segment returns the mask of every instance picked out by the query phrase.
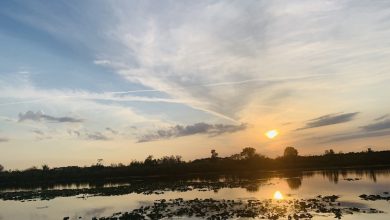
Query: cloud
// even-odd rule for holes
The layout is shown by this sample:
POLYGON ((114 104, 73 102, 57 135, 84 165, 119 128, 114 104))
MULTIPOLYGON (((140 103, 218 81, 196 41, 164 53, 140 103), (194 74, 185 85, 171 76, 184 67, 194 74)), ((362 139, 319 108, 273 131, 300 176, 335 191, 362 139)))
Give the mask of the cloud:
POLYGON ((295 130, 300 130, 314 128, 319 127, 332 125, 342 123, 348 122, 354 119, 354 117, 360 112, 355 112, 351 113, 338 113, 325 115, 317 118, 312 119, 307 122, 305 126, 297 129, 295 130))
POLYGON ((379 117, 374 119, 375 121, 379 121, 384 119, 387 118, 388 118, 389 114, 384 114, 386 115, 383 115, 379 117))
POLYGON ((110 140, 110 138, 100 132, 96 132, 92 133, 88 133, 86 134, 86 138, 92 140, 110 140))
POLYGON ((390 131, 389 130, 386 130, 382 131, 377 131, 369 132, 365 131, 353 132, 336 135, 320 137, 318 137, 312 138, 319 141, 319 143, 329 143, 334 142, 351 140, 356 139, 369 138, 386 136, 390 135, 390 131))
POLYGON ((387 120, 376 122, 378 123, 374 123, 360 127, 362 129, 366 131, 376 131, 381 130, 390 129, 390 119, 387 119, 387 120))
POLYGON ((381 121, 363 126, 360 127, 360 130, 351 132, 344 133, 336 135, 332 135, 320 137, 313 138, 317 140, 321 143, 326 143, 342 141, 357 139, 367 138, 378 137, 386 136, 390 135, 390 119, 386 119, 388 120, 381 121))
MULTIPOLYGON (((282 91, 301 90, 307 87, 317 89, 323 85, 334 87, 357 81, 344 79, 348 72, 355 73, 354 69, 380 69, 385 73, 388 68, 385 62, 379 63, 370 56, 381 54, 384 61, 388 58, 387 47, 369 42, 384 42, 377 39, 388 39, 386 15, 386 5, 363 3, 356 4, 351 2, 310 2, 292 1, 288 3, 257 1, 244 3, 238 2, 193 2, 186 4, 175 3, 171 5, 164 3, 134 5, 132 2, 115 2, 87 5, 92 15, 101 13, 98 8, 105 8, 109 18, 98 19, 77 13, 80 24, 67 17, 56 19, 46 19, 50 17, 57 18, 58 14, 55 10, 40 10, 35 4, 24 6, 36 8, 23 14, 6 13, 15 19, 52 34, 60 39, 65 35, 71 47, 79 48, 81 41, 97 55, 92 62, 109 68, 133 83, 145 85, 151 92, 161 91, 168 94, 173 100, 184 100, 184 104, 229 120, 239 120, 240 112, 254 102, 260 102, 265 97, 274 97, 272 93, 276 92, 274 102, 286 97, 282 91), (313 77, 324 73, 343 72, 325 78, 319 84, 313 84, 310 77, 293 82, 289 79, 297 73, 308 73, 313 77), (277 84, 281 89, 275 90, 266 89, 277 84), (91 29, 84 30, 85 21, 91 29), (345 19, 345 14, 351 14, 350 19, 345 19), (36 14, 30 14, 32 10, 41 12, 36 14), (104 41, 99 37, 104 32, 104 41), (195 88, 191 85, 206 85, 195 88), (276 77, 281 82, 274 82, 276 77), (346 21, 341 23, 337 20, 346 21)), ((369 82, 380 77, 370 77, 369 82)), ((88 50, 79 52, 92 52, 88 50)))
POLYGON ((111 132, 113 134, 118 134, 119 132, 109 127, 106 127, 106 130, 111 132))
POLYGON ((35 134, 36 141, 37 140, 39 141, 44 140, 51 139, 54 137, 45 132, 41 130, 35 129, 33 130, 30 131, 35 134))
POLYGON ((78 130, 72 129, 68 129, 67 132, 68 135, 79 139, 94 140, 99 140, 101 141, 110 140, 111 138, 102 132, 95 132, 89 131, 86 129, 78 130))
POLYGON ((76 130, 68 129, 67 132, 70 136, 73 136, 80 137, 81 135, 80 131, 76 130))
POLYGON ((19 122, 26 121, 24 120, 40 121, 45 120, 45 121, 61 123, 79 123, 84 121, 85 120, 71 117, 56 117, 44 114, 42 111, 38 111, 34 113, 33 111, 28 111, 25 113, 19 113, 18 118, 19 116, 19 122))
MULTIPOLYGON (((159 122, 158 128, 166 127, 166 121, 172 121, 176 124, 192 124, 198 121, 206 121, 211 124, 247 120, 249 114, 256 115, 266 122, 269 115, 280 115, 294 122, 304 120, 298 115, 284 114, 291 109, 312 111, 308 106, 315 106, 331 114, 329 101, 323 101, 322 97, 332 98, 332 103, 346 109, 345 105, 352 106, 364 106, 371 97, 379 101, 371 105, 387 109, 386 101, 381 94, 386 94, 387 86, 370 87, 361 99, 353 99, 361 93, 362 86, 350 87, 360 83, 386 82, 389 77, 389 36, 388 1, 374 4, 369 1, 356 2, 352 1, 244 1, 198 1, 168 4, 163 2, 138 4, 124 1, 109 1, 96 4, 69 5, 67 13, 75 16, 63 16, 63 8, 46 6, 36 3, 25 3, 23 13, 14 13, 6 8, 2 12, 14 20, 50 35, 62 45, 74 50, 82 58, 86 58, 98 65, 115 70, 103 75, 108 77, 113 71, 131 82, 122 87, 112 81, 93 74, 98 69, 92 68, 89 74, 79 74, 76 67, 74 72, 81 77, 70 78, 77 90, 73 91, 46 90, 43 94, 38 91, 25 93, 14 87, 17 83, 3 83, 15 89, 7 94, 4 86, 0 85, 1 106, 14 112, 11 104, 29 103, 29 107, 18 112, 33 109, 43 109, 49 112, 78 111, 91 123, 99 122, 92 128, 107 135, 113 135, 105 127, 120 129, 135 122, 141 124, 159 122), (178 111, 169 111, 167 103, 181 103, 218 117, 197 119, 198 113, 183 119, 176 116, 178 111), (145 113, 150 109, 158 109, 164 117, 154 120, 145 113), (292 79, 299 73, 313 77, 292 79), (273 109, 256 108, 261 104, 266 105, 273 109), (114 89, 119 93, 98 92, 114 89), (321 75, 327 75, 316 81, 312 78, 321 75), (141 95, 145 97, 133 97, 125 93, 141 95), (81 13, 86 6, 91 13, 81 13), (108 16, 96 18, 95 14, 102 14, 108 16), (132 112, 132 107, 141 108, 136 112, 132 112), (340 95, 340 88, 347 92, 340 95), (55 104, 60 111, 53 110, 55 104), (167 119, 165 114, 173 117, 167 119), (121 92, 123 88, 130 90, 121 92), (111 84, 116 87, 105 86, 111 84)), ((46 78, 54 79, 61 78, 62 72, 43 68, 41 77, 31 77, 32 85, 65 89, 67 84, 63 85, 61 80, 53 84, 37 81, 46 78), (48 77, 44 73, 59 74, 48 77)), ((312 127, 329 125, 325 122, 305 121, 295 127, 312 127)), ((59 55, 69 55, 60 48, 59 55)), ((41 121, 50 119, 39 117, 41 121)), ((83 139, 86 133, 82 131, 83 139)))
MULTIPOLYGON (((111 34, 108 39, 114 46, 115 50, 104 50, 99 57, 100 62, 94 63, 109 67, 129 81, 167 93, 174 99, 184 99, 189 106, 211 111, 230 118, 239 119, 240 113, 254 102, 258 102, 268 97, 275 97, 269 105, 278 103, 288 95, 297 95, 296 90, 316 90, 323 93, 322 87, 328 87, 330 91, 358 83, 372 83, 374 79, 365 70, 370 68, 384 72, 389 66, 371 57, 379 52, 384 57, 388 58, 386 47, 370 43, 382 39, 388 40, 386 7, 379 4, 344 2, 313 2, 291 1, 287 2, 263 1, 245 2, 218 1, 205 3, 175 4, 173 8, 168 4, 156 5, 149 7, 140 6, 135 13, 126 13, 134 5, 123 3, 112 3, 111 7, 115 9, 113 16, 117 18, 113 24, 106 27, 111 34), (297 73, 310 73, 310 77, 294 81, 288 78, 297 73), (327 76, 313 84, 313 79, 322 74, 327 76), (353 19, 345 19, 345 14, 354 14, 353 19), (194 87, 190 85, 211 85, 200 87, 194 87), (282 80, 275 82, 271 78, 278 78, 282 80), (359 79, 352 73, 359 72, 359 79), (269 90, 271 86, 281 89, 269 90), (341 24, 338 20, 346 21, 341 24)), ((389 76, 383 74, 380 78, 389 76)))
POLYGON ((38 135, 44 135, 44 132, 40 130, 36 129, 34 130, 32 130, 32 132, 38 135))
POLYGON ((93 60, 94 64, 99 65, 107 65, 112 63, 108 60, 94 60, 94 62, 93 60))
POLYGON ((178 125, 170 127, 171 128, 156 130, 158 131, 143 136, 138 139, 138 142, 145 142, 158 140, 163 139, 168 139, 176 137, 188 136, 192 135, 201 134, 207 134, 210 136, 216 136, 220 135, 224 133, 232 133, 247 129, 247 124, 234 125, 220 124, 209 124, 201 122, 202 123, 198 123, 191 125, 184 126, 182 125, 178 125))
POLYGON ((0 142, 8 142, 10 140, 6 138, 1 138, 0 136, 0 142))
MULTIPOLYGON (((200 110, 228 120, 237 122, 239 112, 243 110, 252 100, 260 100, 253 97, 263 95, 270 98, 268 87, 292 82, 299 83, 316 77, 318 75, 312 74, 304 76, 291 76, 269 73, 275 68, 268 66, 265 55, 270 51, 266 49, 266 43, 258 43, 265 41, 270 22, 272 18, 264 16, 268 11, 265 3, 241 4, 217 2, 219 3, 185 5, 177 4, 174 11, 168 10, 164 5, 158 13, 142 12, 150 15, 149 19, 134 23, 132 17, 136 14, 120 13, 116 14, 119 22, 115 23, 114 38, 114 42, 122 44, 119 50, 113 52, 105 51, 102 59, 95 60, 95 64, 103 65, 111 68, 128 80, 165 93, 174 99, 185 100, 184 104, 200 110), (186 13, 187 7, 194 8, 190 14, 186 13), (247 16, 251 12, 257 16, 247 16), (230 27, 234 25, 234 32, 230 27), (267 52, 263 53, 264 48, 267 52)), ((127 5, 112 5, 119 13, 127 5)), ((285 98, 285 94, 278 93, 276 98, 285 98)))

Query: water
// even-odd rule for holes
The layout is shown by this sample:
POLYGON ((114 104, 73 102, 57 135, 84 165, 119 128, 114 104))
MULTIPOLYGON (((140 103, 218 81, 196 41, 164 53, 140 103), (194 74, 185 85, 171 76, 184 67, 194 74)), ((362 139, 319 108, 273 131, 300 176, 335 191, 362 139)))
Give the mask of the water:
MULTIPOLYGON (((107 217, 117 212, 130 211, 141 206, 149 205, 159 199, 171 199, 182 198, 188 200, 197 198, 202 199, 212 198, 217 200, 228 199, 240 200, 257 199, 273 199, 276 191, 280 192, 284 200, 295 199, 307 199, 314 198, 319 195, 337 195, 341 197, 337 200, 343 205, 361 208, 373 208, 384 211, 384 213, 367 214, 361 213, 350 215, 343 215, 342 219, 390 219, 390 201, 383 200, 371 201, 362 200, 358 195, 365 194, 382 194, 390 191, 390 169, 383 169, 379 170, 342 170, 283 173, 279 172, 267 173, 249 173, 239 176, 215 176, 208 178, 187 178, 181 183, 171 188, 167 187, 171 183, 179 182, 171 180, 150 179, 142 183, 148 185, 146 189, 163 194, 155 194, 134 193, 105 196, 74 195, 66 197, 58 197, 48 200, 23 201, 0 200, 0 220, 27 219, 63 219, 66 215, 73 219, 92 219, 92 217, 107 217)), ((88 184, 76 185, 70 184, 59 186, 53 186, 49 189, 78 189, 95 187, 88 184)), ((129 185, 121 183, 107 183, 102 186, 114 188, 118 186, 129 185)), ((20 191, 32 189, 2 189, 1 192, 20 191)), ((334 218, 331 214, 323 217, 315 215, 314 219, 334 218)))

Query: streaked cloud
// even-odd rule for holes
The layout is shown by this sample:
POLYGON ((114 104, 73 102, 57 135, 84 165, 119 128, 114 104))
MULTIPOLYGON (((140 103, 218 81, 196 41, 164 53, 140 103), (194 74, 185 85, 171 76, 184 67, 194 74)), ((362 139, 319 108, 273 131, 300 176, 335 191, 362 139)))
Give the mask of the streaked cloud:
POLYGON ((313 138, 313 140, 315 140, 319 143, 330 143, 358 139, 372 138, 379 137, 388 136, 390 135, 390 131, 388 130, 380 130, 378 131, 374 131, 370 132, 364 131, 351 132, 347 133, 343 133, 335 135, 326 136, 313 138))
POLYGON ((361 127, 361 129, 362 129, 366 131, 374 131, 390 129, 390 119, 386 119, 388 120, 381 121, 367 125, 361 127))
POLYGON ((301 130, 319 127, 326 126, 343 123, 347 122, 352 121, 359 112, 354 112, 352 113, 338 113, 325 115, 320 117, 309 120, 304 127, 299 128, 296 130, 301 130))
POLYGON ((55 137, 50 135, 50 132, 46 132, 42 130, 36 129, 35 129, 31 131, 35 136, 35 140, 39 141, 44 140, 52 139, 55 137))
POLYGON ((76 129, 68 129, 67 132, 68 135, 75 138, 82 140, 93 140, 102 141, 111 140, 112 138, 106 132, 94 131, 90 131, 86 129, 82 129, 78 130, 76 129))
POLYGON ((20 122, 28 120, 35 121, 43 121, 61 123, 79 123, 84 121, 85 120, 71 117, 56 117, 45 114, 41 111, 38 111, 34 113, 33 111, 26 111, 28 112, 18 114, 19 119, 19 123, 20 122))
POLYGON ((4 138, 0 137, 0 142, 8 142, 10 140, 8 138, 4 138))
POLYGON ((67 130, 67 134, 71 136, 80 137, 81 136, 81 132, 77 130, 69 129, 67 130))
POLYGON ((107 65, 112 63, 108 60, 94 60, 93 63, 97 65, 107 65))
POLYGON ((386 115, 383 115, 379 117, 374 119, 375 121, 379 121, 389 117, 389 114, 384 114, 386 115))
POLYGON ((244 130, 249 126, 246 124, 235 125, 221 124, 209 124, 202 122, 197 124, 182 126, 184 125, 178 125, 164 129, 160 129, 154 132, 141 136, 138 140, 138 142, 143 142, 154 141, 164 139, 168 139, 178 137, 194 135, 199 134, 206 134, 209 136, 217 136, 226 133, 232 133, 244 130))
POLYGON ((335 134, 333 135, 324 135, 326 136, 311 138, 314 140, 316 140, 321 143, 328 143, 335 142, 352 140, 357 139, 372 138, 377 137, 390 136, 390 121, 389 119, 387 120, 379 121, 374 123, 359 127, 361 129, 348 132, 335 134))
POLYGON ((44 135, 44 132, 40 130, 36 129, 31 131, 34 132, 32 133, 39 135, 44 135))
POLYGON ((106 141, 104 140, 109 140, 111 139, 102 133, 100 132, 94 132, 92 133, 88 133, 86 134, 86 138, 90 140, 99 140, 106 141))
POLYGON ((111 132, 113 134, 118 134, 119 132, 118 131, 113 129, 109 127, 106 127, 106 130, 111 132))

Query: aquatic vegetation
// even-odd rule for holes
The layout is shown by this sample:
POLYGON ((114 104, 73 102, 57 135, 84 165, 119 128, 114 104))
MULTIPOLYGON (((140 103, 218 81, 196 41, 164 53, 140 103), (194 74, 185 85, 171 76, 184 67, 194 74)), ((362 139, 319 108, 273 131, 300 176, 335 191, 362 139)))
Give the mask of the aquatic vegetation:
POLYGON ((362 179, 360 178, 346 178, 343 180, 350 181, 358 181, 362 179))
POLYGON ((390 196, 384 196, 390 194, 387 192, 382 193, 385 195, 369 195, 363 194, 359 196, 361 199, 366 200, 374 201, 379 200, 383 200, 390 201, 390 196))
POLYGON ((316 216, 332 216, 339 219, 344 215, 358 213, 381 213, 381 211, 371 208, 361 209, 363 208, 341 206, 337 200, 339 197, 335 195, 329 196, 317 196, 316 198, 306 199, 276 200, 269 199, 263 200, 226 200, 204 199, 199 199, 185 200, 181 198, 166 200, 156 200, 151 206, 142 206, 129 212, 120 213, 116 213, 108 217, 93 218, 101 220, 118 219, 122 220, 135 219, 157 219, 177 217, 187 217, 203 219, 223 219, 246 218, 253 218, 276 219, 282 218, 293 219, 310 219, 316 216))

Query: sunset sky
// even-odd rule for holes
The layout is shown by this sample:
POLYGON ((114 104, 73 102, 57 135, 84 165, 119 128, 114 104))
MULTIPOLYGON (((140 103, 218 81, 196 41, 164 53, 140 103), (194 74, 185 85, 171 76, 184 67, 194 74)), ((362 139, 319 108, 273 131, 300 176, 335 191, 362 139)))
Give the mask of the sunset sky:
POLYGON ((147 156, 182 155, 185 160, 210 156, 210 150, 214 149, 222 156, 228 156, 248 146, 256 148, 257 152, 272 157, 282 155, 285 146, 295 146, 302 155, 323 153, 327 149, 333 148, 336 152, 361 151, 371 147, 375 150, 390 149, 390 1, 313 1, 248 1, 74 1, 42 1, 0 1, 0 163, 7 169, 21 169, 46 163, 50 166, 89 165, 101 157, 105 164, 142 160, 147 156), (270 140, 264 133, 275 128, 279 134, 270 140))

